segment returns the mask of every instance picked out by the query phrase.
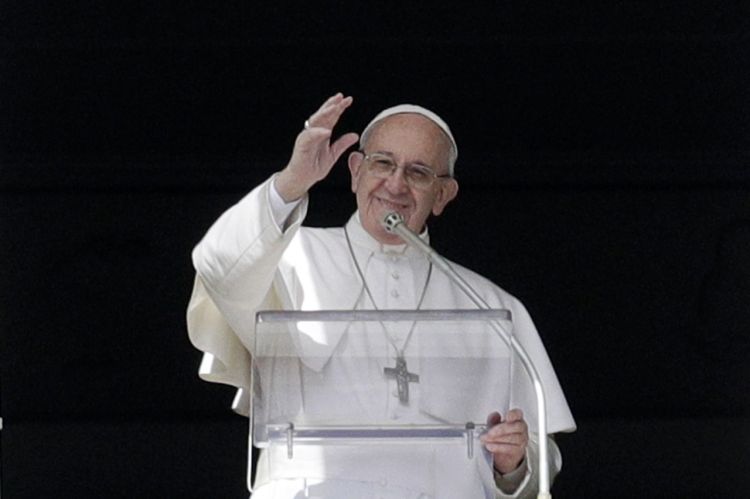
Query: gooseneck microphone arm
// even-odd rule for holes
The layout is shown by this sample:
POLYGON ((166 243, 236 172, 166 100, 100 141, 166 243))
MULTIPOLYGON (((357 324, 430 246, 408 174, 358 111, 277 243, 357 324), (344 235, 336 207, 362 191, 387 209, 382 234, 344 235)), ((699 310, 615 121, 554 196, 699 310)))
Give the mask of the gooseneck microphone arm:
MULTIPOLYGON (((499 322, 493 320, 491 324, 494 330, 506 344, 516 352, 533 384, 536 396, 537 404, 539 440, 539 486, 538 499, 551 499, 549 476, 547 433, 546 402, 543 385, 540 376, 529 355, 515 337, 507 332, 499 322)), ((382 223, 386 230, 399 236, 406 242, 424 252, 433 264, 444 272, 473 302, 480 309, 491 309, 487 303, 450 265, 447 261, 410 229, 406 225, 402 216, 394 211, 386 215, 382 223)))

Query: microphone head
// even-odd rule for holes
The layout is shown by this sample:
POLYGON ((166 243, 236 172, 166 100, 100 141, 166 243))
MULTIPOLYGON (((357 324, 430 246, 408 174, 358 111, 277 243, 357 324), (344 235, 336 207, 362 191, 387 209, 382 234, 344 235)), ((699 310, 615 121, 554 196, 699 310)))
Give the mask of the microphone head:
POLYGON ((384 218, 382 223, 384 227, 387 231, 391 233, 395 232, 396 227, 404 222, 403 216, 396 212, 389 212, 384 218))

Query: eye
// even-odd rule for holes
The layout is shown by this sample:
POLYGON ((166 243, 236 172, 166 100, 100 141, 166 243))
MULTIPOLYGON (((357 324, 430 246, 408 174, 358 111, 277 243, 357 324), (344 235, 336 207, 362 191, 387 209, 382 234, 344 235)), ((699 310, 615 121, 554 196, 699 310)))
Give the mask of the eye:
POLYGON ((429 170, 425 167, 415 165, 411 165, 407 170, 408 175, 416 180, 420 180, 427 179, 431 176, 429 170))
POLYGON ((390 172, 396 167, 394 162, 388 158, 380 157, 374 157, 372 161, 373 166, 378 170, 390 172))

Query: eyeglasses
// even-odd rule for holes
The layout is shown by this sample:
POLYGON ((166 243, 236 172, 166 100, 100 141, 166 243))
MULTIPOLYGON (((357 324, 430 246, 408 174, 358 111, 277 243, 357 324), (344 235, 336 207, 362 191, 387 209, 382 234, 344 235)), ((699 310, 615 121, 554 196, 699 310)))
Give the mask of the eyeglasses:
MULTIPOLYGON (((403 166, 403 172, 406 183, 411 187, 419 189, 425 189, 431 186, 437 178, 446 178, 452 176, 448 174, 438 175, 429 167, 418 163, 412 163, 403 166)), ((393 175, 399 167, 392 157, 381 153, 376 153, 368 154, 361 151, 364 155, 364 158, 367 163, 369 172, 376 177, 385 179, 393 175)))

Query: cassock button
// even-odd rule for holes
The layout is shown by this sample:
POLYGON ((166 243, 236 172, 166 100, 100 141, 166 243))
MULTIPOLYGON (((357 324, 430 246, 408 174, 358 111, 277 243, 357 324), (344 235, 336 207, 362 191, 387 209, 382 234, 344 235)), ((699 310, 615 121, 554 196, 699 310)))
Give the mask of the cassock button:
POLYGON ((392 290, 391 293, 390 293, 393 298, 398 298, 400 296, 398 291, 396 290, 392 290))
POLYGON ((397 271, 393 271, 391 274, 391 276, 394 280, 398 280, 400 277, 399 273, 397 271))

